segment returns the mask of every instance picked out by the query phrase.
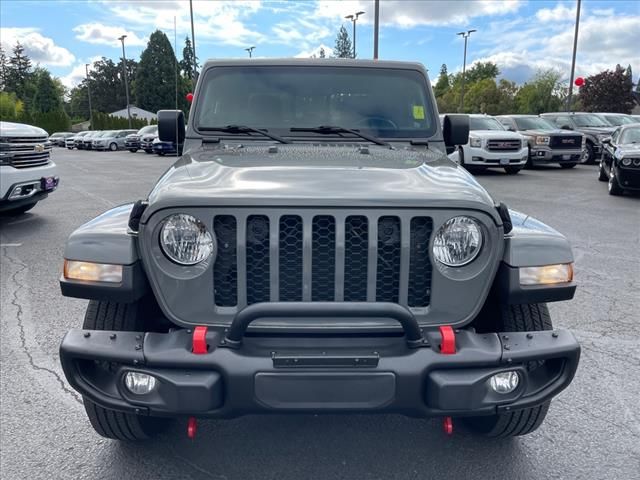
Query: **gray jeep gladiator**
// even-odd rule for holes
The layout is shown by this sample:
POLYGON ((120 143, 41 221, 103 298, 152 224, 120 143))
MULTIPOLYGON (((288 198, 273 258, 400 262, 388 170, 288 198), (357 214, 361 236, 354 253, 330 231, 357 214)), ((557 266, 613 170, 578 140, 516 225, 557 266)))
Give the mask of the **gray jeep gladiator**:
POLYGON ((159 139, 177 144, 183 153, 144 199, 108 211, 74 231, 67 241, 61 287, 63 295, 90 300, 82 329, 70 329, 59 348, 66 379, 82 395, 88 419, 99 434, 117 440, 143 440, 162 430, 173 419, 184 418, 188 435, 194 437, 198 418, 230 418, 247 414, 286 413, 399 413, 418 418, 440 417, 448 434, 459 417, 474 432, 500 438, 526 434, 541 426, 553 397, 570 384, 579 363, 580 347, 571 332, 553 329, 546 303, 571 299, 575 291, 572 250, 564 236, 537 220, 496 203, 471 175, 446 157, 446 152, 468 141, 468 116, 448 115, 441 124, 425 67, 415 63, 335 59, 211 61, 205 64, 197 84, 186 130, 182 111, 159 111, 159 139))

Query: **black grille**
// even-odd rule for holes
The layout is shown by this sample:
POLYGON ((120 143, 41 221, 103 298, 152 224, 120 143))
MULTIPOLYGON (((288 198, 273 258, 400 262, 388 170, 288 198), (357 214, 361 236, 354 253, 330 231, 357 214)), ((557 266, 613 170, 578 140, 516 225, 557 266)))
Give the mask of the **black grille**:
POLYGON ((432 231, 432 222, 430 218, 426 217, 416 217, 411 220, 410 249, 410 262, 408 292, 408 304, 417 307, 425 307, 429 305, 431 290, 431 265, 429 255, 429 241, 432 231))
POLYGON ((368 245, 369 241, 368 226, 368 219, 364 216, 350 216, 346 218, 345 227, 345 267, 344 290, 344 301, 350 302, 366 301, 367 299, 368 245))
POLYGON ((400 254, 401 256, 401 240, 400 221, 398 217, 381 217, 378 222, 378 250, 377 267, 376 290, 376 300, 382 302, 398 302, 399 288, 400 254))
POLYGON ((323 215, 314 217, 312 227, 312 301, 333 301, 335 297, 335 240, 336 228, 334 216, 323 215))
POLYGON ((214 230, 217 242, 218 249, 214 267, 214 297, 216 305, 224 307, 233 306, 237 305, 237 232, 236 217, 229 215, 215 216, 214 223, 214 230))
POLYGON ((487 150, 494 151, 516 151, 521 149, 521 140, 505 139, 492 139, 487 141, 487 150))
POLYGON ((270 226, 268 217, 260 215, 257 215, 248 217, 247 222, 246 242, 247 270, 247 303, 250 304, 269 301, 270 297, 270 268, 269 245, 269 236, 270 226))
POLYGON ((244 295, 239 295, 239 289, 246 289, 246 304, 272 301, 371 301, 400 303, 416 308, 427 307, 430 301, 432 267, 429 256, 429 244, 433 227, 431 217, 377 216, 367 214, 338 217, 331 214, 322 214, 313 216, 285 214, 278 217, 263 215, 236 216, 232 215, 216 215, 212 224, 219 250, 214 264, 214 297, 216 306, 242 308, 245 304, 244 295), (238 221, 246 227, 239 230, 238 221), (238 237, 238 231, 242 231, 243 238, 238 237))
POLYGON ((572 136, 565 135, 561 136, 551 136, 550 141, 550 147, 554 149, 576 149, 581 148, 582 140, 582 136, 572 136))
POLYGON ((280 301, 302 301, 302 287, 303 283, 302 279, 303 267, 303 225, 301 216, 290 215, 281 217, 279 225, 280 229, 279 238, 279 258, 280 262, 279 275, 280 301))

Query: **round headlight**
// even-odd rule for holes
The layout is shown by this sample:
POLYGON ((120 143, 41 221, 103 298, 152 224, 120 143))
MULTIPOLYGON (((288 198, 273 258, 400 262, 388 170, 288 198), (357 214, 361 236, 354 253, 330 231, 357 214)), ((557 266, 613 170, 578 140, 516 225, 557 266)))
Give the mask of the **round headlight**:
POLYGON ((480 226, 477 221, 472 218, 464 216, 459 216, 450 219, 440 227, 435 236, 433 246, 433 254, 436 260, 445 265, 453 267, 458 267, 470 263, 478 254, 482 244, 482 234, 480 226))
POLYGON ((163 250, 167 257, 178 264, 187 265, 195 265, 205 260, 214 253, 215 247, 214 240, 204 224, 193 216, 185 214, 174 214, 167 218, 162 228, 160 236, 160 243, 163 250))
POLYGON ((622 165, 626 166, 630 166, 632 162, 633 161, 629 158, 624 158, 622 161, 622 165))

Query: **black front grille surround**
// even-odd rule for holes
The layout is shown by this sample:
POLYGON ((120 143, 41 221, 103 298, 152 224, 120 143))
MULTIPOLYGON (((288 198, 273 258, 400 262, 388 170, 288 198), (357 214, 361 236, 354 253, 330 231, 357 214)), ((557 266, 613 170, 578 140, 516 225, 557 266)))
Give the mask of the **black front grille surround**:
POLYGON ((577 149, 581 148, 582 144, 582 136, 576 135, 551 135, 549 144, 550 148, 557 149, 577 149))
POLYGON ((429 244, 433 229, 432 218, 425 216, 403 218, 393 215, 299 215, 283 214, 275 218, 265 215, 249 215, 237 218, 233 215, 218 215, 213 218, 213 229, 218 246, 218 253, 213 266, 214 304, 218 307, 240 307, 260 302, 277 301, 349 302, 368 301, 401 303, 413 308, 424 308, 430 305, 432 267, 429 255, 429 244))

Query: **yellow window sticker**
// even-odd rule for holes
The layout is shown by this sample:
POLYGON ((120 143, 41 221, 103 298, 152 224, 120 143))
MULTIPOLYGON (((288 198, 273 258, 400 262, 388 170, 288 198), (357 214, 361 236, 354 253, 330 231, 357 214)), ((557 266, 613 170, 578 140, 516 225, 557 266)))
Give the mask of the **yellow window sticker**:
POLYGON ((424 107, 419 105, 414 105, 413 108, 413 118, 417 120, 424 120, 425 118, 424 107))

